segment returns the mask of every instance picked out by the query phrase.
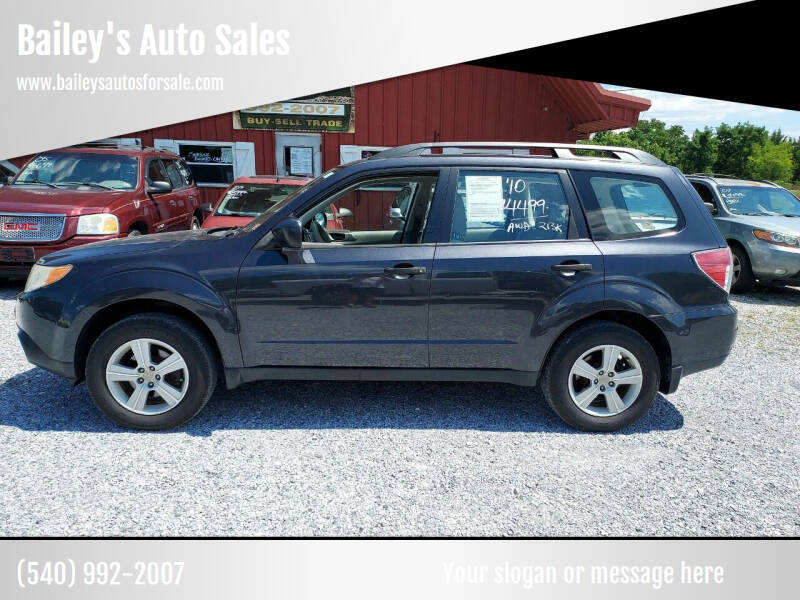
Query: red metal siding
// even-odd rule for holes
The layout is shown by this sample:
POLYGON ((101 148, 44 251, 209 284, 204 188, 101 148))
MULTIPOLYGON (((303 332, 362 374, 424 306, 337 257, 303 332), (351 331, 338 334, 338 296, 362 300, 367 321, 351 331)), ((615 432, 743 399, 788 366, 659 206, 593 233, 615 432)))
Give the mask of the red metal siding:
POLYGON ((339 144, 351 144, 374 146, 387 146, 424 141, 575 141, 578 137, 562 104, 541 76, 467 65, 457 65, 356 86, 355 111, 355 134, 323 133, 323 168, 327 169, 339 164, 339 144))

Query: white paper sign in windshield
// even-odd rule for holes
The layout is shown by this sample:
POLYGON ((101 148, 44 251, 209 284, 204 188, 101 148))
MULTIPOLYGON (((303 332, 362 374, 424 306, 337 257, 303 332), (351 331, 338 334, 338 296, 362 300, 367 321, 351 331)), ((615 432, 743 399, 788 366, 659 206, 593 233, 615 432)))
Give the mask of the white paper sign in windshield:
POLYGON ((502 180, 502 176, 487 175, 473 176, 465 176, 466 200, 466 221, 499 222, 504 222, 504 204, 502 180))

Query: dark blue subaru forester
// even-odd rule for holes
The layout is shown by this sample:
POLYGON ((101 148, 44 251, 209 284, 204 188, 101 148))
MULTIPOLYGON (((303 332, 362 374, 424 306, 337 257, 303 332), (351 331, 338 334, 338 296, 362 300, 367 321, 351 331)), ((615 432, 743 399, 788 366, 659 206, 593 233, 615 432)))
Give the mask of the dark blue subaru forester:
POLYGON ((112 421, 129 428, 158 429, 178 426, 197 414, 212 394, 221 371, 228 388, 261 379, 490 381, 540 387, 553 409, 572 427, 597 431, 614 430, 634 422, 647 411, 658 391, 672 393, 683 376, 721 364, 730 352, 737 329, 736 312, 727 301, 732 269, 730 251, 696 193, 680 171, 639 150, 579 145, 480 142, 419 144, 389 149, 369 159, 333 169, 275 203, 245 227, 161 234, 97 243, 48 255, 34 266, 16 309, 19 337, 30 362, 78 382, 85 379, 95 403, 112 421), (341 221, 327 226, 334 212, 341 221))

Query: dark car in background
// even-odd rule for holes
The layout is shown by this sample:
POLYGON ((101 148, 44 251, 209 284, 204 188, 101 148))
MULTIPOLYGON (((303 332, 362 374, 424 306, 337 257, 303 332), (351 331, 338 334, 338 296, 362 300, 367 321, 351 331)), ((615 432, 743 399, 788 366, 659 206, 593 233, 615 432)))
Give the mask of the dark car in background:
POLYGON ((44 152, 29 160, 7 185, 0 187, 0 277, 25 276, 36 261, 49 253, 93 242, 134 235, 195 228, 199 228, 204 214, 198 204, 198 191, 188 167, 181 158, 170 153, 148 148, 87 145, 44 152))
POLYGON ((694 174, 687 177, 704 202, 731 249, 733 256, 733 273, 732 292, 743 293, 749 291, 757 281, 767 286, 800 285, 800 199, 784 188, 772 182, 740 179, 732 176, 708 174, 694 174))
POLYGON ((645 414, 659 391, 673 393, 682 377, 723 363, 736 336, 737 314, 727 299, 733 266, 727 244, 687 179, 676 169, 638 150, 580 145, 481 142, 422 144, 399 147, 327 172, 238 229, 183 232, 109 241, 51 254, 38 261, 17 301, 16 314, 20 340, 29 360, 76 383, 85 379, 95 403, 111 420, 126 427, 158 429, 178 426, 194 416, 210 400, 220 372, 229 388, 260 379, 481 381, 540 386, 552 409, 572 427, 604 432, 627 426, 645 414), (347 233, 325 228, 330 205, 353 211, 347 233))

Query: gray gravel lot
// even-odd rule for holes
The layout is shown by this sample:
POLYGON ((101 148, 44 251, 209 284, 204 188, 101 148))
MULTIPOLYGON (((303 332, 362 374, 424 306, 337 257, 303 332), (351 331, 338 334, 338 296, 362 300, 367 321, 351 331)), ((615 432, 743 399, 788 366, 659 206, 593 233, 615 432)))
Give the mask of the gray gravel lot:
POLYGON ((800 290, 760 291, 733 299, 740 312, 740 335, 732 355, 723 367, 685 379, 676 395, 660 396, 647 416, 633 428, 616 434, 577 434, 560 423, 537 392, 506 385, 379 383, 255 383, 230 392, 221 388, 198 418, 179 431, 163 433, 131 433, 112 426, 96 411, 86 391, 27 363, 17 342, 12 302, 19 285, 0 285, 0 533, 4 535, 666 535, 800 535, 800 290))

